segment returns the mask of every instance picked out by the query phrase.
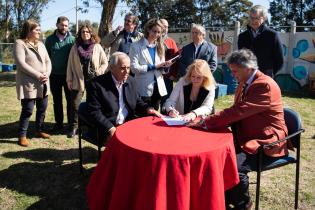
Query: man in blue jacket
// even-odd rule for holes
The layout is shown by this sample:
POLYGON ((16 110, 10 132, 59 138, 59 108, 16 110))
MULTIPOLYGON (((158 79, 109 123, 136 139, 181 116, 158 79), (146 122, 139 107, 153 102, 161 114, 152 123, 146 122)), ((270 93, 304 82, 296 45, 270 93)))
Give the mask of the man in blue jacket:
POLYGON ((260 5, 255 5, 257 6, 252 7, 250 11, 249 22, 248 29, 239 35, 238 40, 238 49, 246 48, 251 50, 256 56, 258 60, 258 64, 260 71, 269 76, 272 77, 281 69, 284 61, 283 56, 282 45, 279 37, 276 31, 269 28, 265 23, 267 19, 267 12, 266 8, 260 5))

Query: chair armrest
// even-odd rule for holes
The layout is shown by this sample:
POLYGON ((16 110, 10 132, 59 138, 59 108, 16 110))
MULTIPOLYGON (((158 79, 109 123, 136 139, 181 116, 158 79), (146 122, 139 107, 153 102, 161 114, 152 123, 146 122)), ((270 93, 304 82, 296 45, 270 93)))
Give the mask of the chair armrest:
POLYGON ((294 133, 291 134, 282 139, 280 139, 272 143, 261 146, 262 148, 263 146, 263 149, 272 147, 273 146, 281 142, 287 141, 289 139, 300 134, 301 133, 305 131, 304 129, 300 129, 294 133))

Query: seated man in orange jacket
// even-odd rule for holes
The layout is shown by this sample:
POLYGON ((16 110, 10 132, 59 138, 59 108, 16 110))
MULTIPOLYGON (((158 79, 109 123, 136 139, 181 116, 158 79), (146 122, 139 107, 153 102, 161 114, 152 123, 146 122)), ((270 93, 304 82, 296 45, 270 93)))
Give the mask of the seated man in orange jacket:
MULTIPOLYGON (((250 50, 244 49, 232 53, 227 59, 227 63, 233 74, 238 81, 239 85, 235 94, 234 104, 229 108, 215 114, 208 116, 204 121, 194 122, 189 125, 194 126, 200 126, 209 129, 232 125, 233 132, 235 141, 235 145, 240 182, 238 185, 226 192, 226 204, 228 210, 230 205, 234 205, 234 209, 251 209, 252 203, 249 196, 248 190, 249 182, 247 173, 257 168, 257 152, 260 145, 268 144, 283 138, 287 135, 287 130, 284 119, 283 105, 281 98, 281 90, 275 81, 270 77, 264 74, 258 70, 257 58, 250 50)), ((264 159, 274 159, 288 154, 287 144, 284 142, 264 151, 264 159)))

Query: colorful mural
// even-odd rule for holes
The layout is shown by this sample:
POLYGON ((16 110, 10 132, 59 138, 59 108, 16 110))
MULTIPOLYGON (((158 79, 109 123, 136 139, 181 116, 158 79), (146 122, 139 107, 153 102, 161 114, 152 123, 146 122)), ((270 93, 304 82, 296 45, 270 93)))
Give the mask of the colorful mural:
POLYGON ((300 91, 308 86, 310 75, 315 74, 315 32, 299 32, 294 35, 294 42, 292 43, 292 47, 290 47, 289 38, 289 33, 285 34, 281 33, 280 38, 283 44, 283 48, 285 59, 285 63, 283 67, 280 72, 276 75, 275 79, 280 86, 282 90, 289 91, 300 91), (290 66, 290 62, 292 62, 290 66))

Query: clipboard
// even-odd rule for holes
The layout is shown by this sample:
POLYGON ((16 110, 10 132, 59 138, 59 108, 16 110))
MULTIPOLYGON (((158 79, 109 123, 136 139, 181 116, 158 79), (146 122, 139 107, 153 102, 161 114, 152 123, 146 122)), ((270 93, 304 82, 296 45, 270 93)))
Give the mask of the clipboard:
POLYGON ((178 55, 169 60, 170 62, 171 60, 172 64, 176 62, 177 60, 181 58, 181 54, 178 55))

